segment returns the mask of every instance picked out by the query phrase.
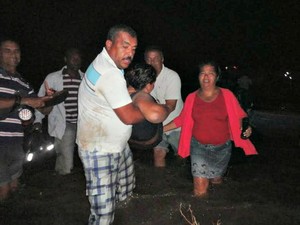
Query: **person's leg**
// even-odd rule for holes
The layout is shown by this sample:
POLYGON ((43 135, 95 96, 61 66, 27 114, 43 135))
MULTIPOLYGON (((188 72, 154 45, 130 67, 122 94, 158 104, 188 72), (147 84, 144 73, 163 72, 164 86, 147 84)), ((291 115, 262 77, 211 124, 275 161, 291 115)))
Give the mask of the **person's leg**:
POLYGON ((4 199, 8 197, 11 191, 16 191, 18 187, 18 179, 21 175, 23 170, 23 166, 25 154, 24 154, 22 146, 20 143, 13 143, 15 144, 11 144, 8 146, 1 146, 0 149, 1 154, 0 155, 0 199, 4 199))
POLYGON ((178 149, 180 134, 180 129, 176 129, 167 135, 167 140, 172 149, 173 149, 174 153, 174 162, 176 166, 182 166, 186 165, 187 161, 187 158, 182 158, 182 157, 178 155, 178 149))
POLYGON ((169 150, 168 148, 169 144, 168 144, 166 135, 164 133, 163 135, 163 139, 158 145, 154 147, 153 151, 154 153, 154 166, 157 167, 165 167, 166 165, 165 158, 169 150))
POLYGON ((60 174, 63 169, 63 157, 61 153, 61 147, 62 143, 61 142, 63 141, 59 140, 61 139, 55 138, 54 145, 55 147, 54 148, 56 153, 55 170, 56 172, 60 174))
POLYGON ((194 186, 194 188, 193 192, 195 197, 203 197, 207 196, 208 193, 207 192, 209 184, 209 179, 204 177, 194 177, 193 180, 194 186))
POLYGON ((193 185, 194 183, 193 193, 195 197, 203 197, 207 196, 208 192, 207 194, 209 183, 208 175, 209 173, 209 169, 207 161, 207 152, 203 145, 196 140, 196 139, 192 138, 191 145, 191 156, 190 154, 191 162, 191 171, 193 178, 193 185))
POLYGON ((0 201, 2 201, 8 198, 10 193, 10 188, 9 184, 4 184, 0 186, 0 201))
POLYGON ((119 153, 111 154, 100 154, 95 151, 94 152, 86 150, 79 149, 79 155, 84 167, 85 174, 86 180, 86 192, 88 196, 91 207, 90 210, 89 225, 107 225, 112 224, 114 219, 114 215, 116 195, 116 185, 118 166, 121 157, 119 153))
POLYGON ((128 145, 125 150, 122 152, 120 160, 120 165, 117 180, 117 195, 116 200, 118 201, 122 201, 124 200, 128 197, 132 195, 133 190, 135 187, 135 174, 132 153, 128 145))
POLYGON ((171 146, 173 150, 175 155, 178 155, 178 147, 180 135, 180 130, 177 130, 177 129, 173 131, 166 135, 167 137, 167 141, 171 146))
POLYGON ((222 177, 226 171, 228 163, 230 159, 231 153, 231 141, 227 141, 225 144, 216 146, 212 146, 208 149, 206 150, 207 154, 206 158, 207 166, 209 169, 207 176, 209 179, 211 184, 216 184, 214 185, 220 184, 223 182, 222 177))
POLYGON ((211 183, 215 185, 222 184, 223 180, 222 177, 218 176, 220 177, 211 178, 210 181, 211 183))
POLYGON ((196 155, 198 154, 195 154, 191 155, 191 170, 193 177, 193 182, 194 186, 193 193, 195 197, 203 197, 207 196, 207 192, 209 184, 209 179, 205 177, 207 173, 207 168, 204 160, 202 160, 201 155, 202 154, 196 155))
POLYGON ((154 166, 157 167, 165 167, 166 165, 165 159, 167 152, 164 148, 155 147, 154 150, 154 166))
POLYGON ((14 180, 10 182, 9 187, 10 185, 10 190, 11 192, 15 192, 18 188, 19 184, 19 180, 18 179, 14 179, 14 180))
POLYGON ((59 174, 64 175, 71 173, 71 171, 73 167, 73 161, 75 144, 76 132, 76 124, 74 124, 66 123, 66 127, 65 132, 61 140, 55 138, 55 147, 57 155, 56 160, 55 169, 59 174))
POLYGON ((0 201, 5 199, 8 198, 9 194, 10 186, 9 188, 9 183, 11 180, 8 171, 9 163, 8 165, 7 154, 8 148, 4 147, 5 146, 0 146, 0 201))
POLYGON ((23 166, 25 157, 25 152, 24 154, 23 148, 21 144, 16 144, 12 146, 11 145, 10 154, 10 159, 9 170, 8 170, 11 180, 9 184, 10 192, 14 192, 18 189, 19 185, 19 178, 22 174, 23 170, 23 166))
POLYGON ((210 183, 216 185, 222 184, 223 180, 222 176, 223 176, 227 169, 227 168, 231 155, 232 145, 230 140, 223 145, 221 146, 216 146, 215 149, 210 150, 211 156, 211 160, 209 161, 209 165, 211 173, 209 175, 210 179, 210 183))

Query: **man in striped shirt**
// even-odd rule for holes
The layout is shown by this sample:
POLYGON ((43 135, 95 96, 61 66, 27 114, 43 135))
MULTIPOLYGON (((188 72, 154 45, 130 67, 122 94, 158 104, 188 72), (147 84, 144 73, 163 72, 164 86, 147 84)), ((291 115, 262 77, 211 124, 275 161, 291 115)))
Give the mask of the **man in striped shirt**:
MULTIPOLYGON (((75 143, 78 110, 77 101, 78 91, 79 85, 84 74, 80 70, 82 60, 80 51, 75 48, 70 48, 65 52, 64 60, 66 64, 61 70, 51 73, 46 77, 44 82, 41 86, 39 91, 38 96, 51 95, 55 93, 56 91, 67 90, 69 94, 68 95, 64 102, 54 106, 48 117, 48 131, 51 136, 55 137, 55 148, 57 155, 56 159, 55 170, 58 174, 63 175, 70 174, 73 167, 73 159, 75 143)), ((40 123, 44 117, 40 112, 36 111, 36 123, 40 123)))
POLYGON ((44 102, 45 98, 38 98, 34 101, 35 94, 33 89, 30 85, 17 71, 17 66, 19 65, 21 58, 21 51, 18 43, 11 39, 3 39, 0 43, 0 98, 2 99, 1 104, 4 108, 12 106, 12 109, 6 111, 0 115, 0 200, 6 199, 10 193, 16 190, 18 186, 18 179, 21 175, 25 155, 22 147, 24 132, 21 119, 19 118, 17 109, 19 105, 24 104, 37 108, 44 106, 44 102), (9 101, 14 98, 13 103, 9 101))

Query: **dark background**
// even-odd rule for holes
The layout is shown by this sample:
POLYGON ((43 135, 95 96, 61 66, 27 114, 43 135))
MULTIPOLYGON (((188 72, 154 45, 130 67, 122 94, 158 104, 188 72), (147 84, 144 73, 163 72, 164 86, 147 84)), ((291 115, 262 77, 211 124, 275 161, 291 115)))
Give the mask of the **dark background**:
MULTIPOLYGON (((0 36, 11 36, 20 42, 22 50, 22 60, 19 70, 37 89, 47 74, 63 67, 63 54, 66 48, 73 46, 80 48, 84 54, 83 71, 102 49, 109 27, 117 23, 123 23, 131 26, 137 31, 139 44, 135 59, 135 63, 143 60, 143 51, 147 45, 154 44, 162 46, 165 56, 165 65, 177 71, 181 77, 185 91, 190 93, 190 84, 196 82, 198 62, 208 57, 216 59, 223 67, 237 65, 239 74, 246 74, 253 79, 258 90, 267 89, 263 94, 270 95, 270 90, 286 89, 279 91, 279 96, 289 97, 291 93, 297 95, 296 89, 299 85, 299 12, 299 0, 278 1, 246 0, 237 1, 229 0, 142 0, 118 0, 112 1, 90 0, 61 0, 57 1, 49 0, 45 1, 39 0, 1 0, 0 7, 0 36), (283 77, 284 71, 290 71, 293 77, 292 82, 283 77)), ((277 92, 273 91, 273 95, 277 92)))

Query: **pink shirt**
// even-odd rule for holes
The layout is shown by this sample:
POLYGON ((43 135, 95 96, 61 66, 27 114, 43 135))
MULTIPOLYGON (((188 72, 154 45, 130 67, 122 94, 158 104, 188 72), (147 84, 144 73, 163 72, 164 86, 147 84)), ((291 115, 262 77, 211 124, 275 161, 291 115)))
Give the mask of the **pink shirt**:
MULTIPOLYGON (((240 138, 241 130, 241 118, 248 116, 242 109, 239 104, 236 98, 231 91, 227 89, 221 88, 222 93, 224 97, 226 108, 228 114, 229 128, 230 132, 231 140, 233 140, 236 147, 239 147, 243 149, 246 155, 251 155, 258 154, 254 146, 249 139, 244 140, 240 138)), ((194 124, 194 120, 192 118, 192 114, 193 106, 197 91, 195 91, 187 96, 183 109, 178 117, 174 119, 174 122, 177 127, 181 127, 181 131, 178 149, 178 154, 184 158, 190 156, 190 145, 192 136, 192 132, 194 124)))

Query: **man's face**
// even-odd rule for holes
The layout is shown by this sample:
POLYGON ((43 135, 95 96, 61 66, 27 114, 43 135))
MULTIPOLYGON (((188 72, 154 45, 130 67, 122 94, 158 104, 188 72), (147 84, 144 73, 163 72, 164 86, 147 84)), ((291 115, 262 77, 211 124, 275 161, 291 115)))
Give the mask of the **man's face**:
POLYGON ((117 66, 117 67, 121 69, 125 69, 129 66, 133 59, 137 46, 137 38, 133 37, 129 34, 125 32, 119 32, 117 36, 114 41, 108 40, 106 42, 106 50, 117 66))
POLYGON ((153 66, 157 74, 159 74, 162 69, 163 61, 163 59, 161 55, 158 51, 149 51, 145 56, 145 62, 150 65, 153 66))
POLYGON ((79 53, 75 52, 72 53, 68 56, 65 58, 66 64, 68 68, 69 69, 74 71, 78 71, 81 67, 82 59, 81 60, 81 55, 79 53))
POLYGON ((20 62, 21 58, 21 54, 20 49, 18 44, 12 41, 4 41, 0 47, 0 65, 4 68, 16 68, 20 62))

